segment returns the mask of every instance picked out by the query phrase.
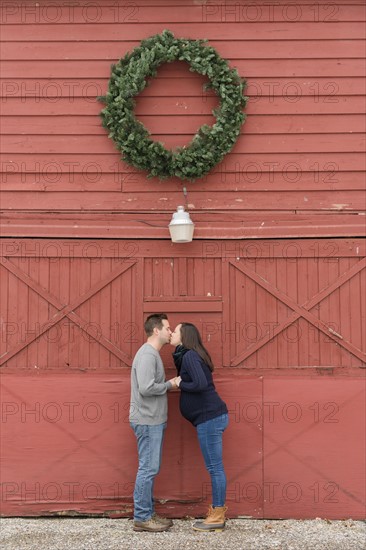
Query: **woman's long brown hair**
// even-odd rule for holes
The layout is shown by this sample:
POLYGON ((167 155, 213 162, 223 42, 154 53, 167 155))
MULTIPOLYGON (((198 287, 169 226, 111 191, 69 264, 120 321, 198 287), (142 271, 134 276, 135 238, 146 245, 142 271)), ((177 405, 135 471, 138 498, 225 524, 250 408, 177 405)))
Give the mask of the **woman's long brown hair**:
POLYGON ((201 336, 196 326, 191 323, 181 323, 181 338, 183 346, 187 349, 191 350, 195 350, 202 359, 207 365, 210 368, 211 372, 214 370, 214 366, 211 357, 209 353, 204 346, 202 342, 201 336))

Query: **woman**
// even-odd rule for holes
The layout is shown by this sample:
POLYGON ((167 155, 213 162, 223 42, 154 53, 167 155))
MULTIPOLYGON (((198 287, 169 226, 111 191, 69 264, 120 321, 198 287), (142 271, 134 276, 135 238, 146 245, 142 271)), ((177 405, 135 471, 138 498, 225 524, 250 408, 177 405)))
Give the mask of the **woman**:
POLYGON ((193 530, 206 531, 222 530, 225 526, 225 513, 227 509, 225 505, 226 489, 226 478, 222 458, 222 435, 228 424, 228 411, 226 405, 219 396, 214 386, 212 374, 214 367, 210 355, 204 346, 199 332, 195 325, 188 323, 182 323, 177 326, 172 334, 170 343, 176 347, 173 357, 178 374, 174 381, 181 391, 180 400, 180 409, 182 416, 192 423, 196 428, 199 442, 207 470, 211 478, 213 503, 205 520, 194 523, 193 530))

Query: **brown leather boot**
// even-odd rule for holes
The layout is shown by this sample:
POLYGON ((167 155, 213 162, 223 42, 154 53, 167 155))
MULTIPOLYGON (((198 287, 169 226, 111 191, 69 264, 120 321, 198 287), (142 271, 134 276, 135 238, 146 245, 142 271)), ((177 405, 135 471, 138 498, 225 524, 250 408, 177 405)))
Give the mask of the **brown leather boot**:
POLYGON ((202 521, 195 522, 193 525, 193 529, 199 531, 222 531, 225 527, 225 513, 227 510, 227 506, 219 507, 215 507, 210 506, 208 512, 206 519, 202 521))
POLYGON ((170 528, 166 525, 164 525, 151 518, 149 520, 142 522, 134 521, 133 526, 133 530, 136 531, 161 532, 168 530, 170 528))
POLYGON ((173 522, 170 518, 166 518, 161 516, 156 513, 154 513, 151 519, 168 527, 169 527, 173 526, 173 522))

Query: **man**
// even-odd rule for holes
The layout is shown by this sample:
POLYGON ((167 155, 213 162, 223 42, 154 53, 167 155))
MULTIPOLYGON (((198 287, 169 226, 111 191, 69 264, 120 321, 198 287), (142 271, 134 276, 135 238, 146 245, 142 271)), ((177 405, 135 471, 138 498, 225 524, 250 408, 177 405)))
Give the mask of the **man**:
POLYGON ((167 423, 167 391, 177 387, 174 378, 165 382, 165 370, 159 352, 162 347, 170 342, 171 332, 167 316, 163 314, 152 314, 145 320, 144 327, 147 339, 137 352, 133 361, 131 373, 131 396, 129 420, 137 440, 139 465, 134 490, 134 531, 162 532, 168 529, 174 524, 171 520, 157 515, 154 510, 153 492, 154 480, 160 469, 163 439, 167 423))

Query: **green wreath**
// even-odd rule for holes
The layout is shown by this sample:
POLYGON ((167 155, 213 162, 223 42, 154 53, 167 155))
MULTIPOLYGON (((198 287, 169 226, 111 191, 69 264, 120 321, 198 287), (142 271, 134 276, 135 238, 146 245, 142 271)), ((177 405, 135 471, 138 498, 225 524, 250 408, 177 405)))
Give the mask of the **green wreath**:
POLYGON ((156 177, 163 179, 174 176, 186 180, 194 180, 207 174, 233 147, 240 133, 241 126, 245 119, 245 115, 242 110, 248 100, 243 94, 246 83, 239 75, 236 69, 230 69, 227 61, 221 58, 213 47, 207 45, 207 40, 177 39, 168 29, 143 41, 140 46, 128 53, 113 66, 107 94, 99 99, 107 104, 101 113, 103 125, 109 132, 109 137, 113 139, 117 147, 122 153, 123 160, 134 167, 148 172, 148 177, 156 177), (204 89, 213 88, 220 100, 220 106, 212 111, 217 120, 212 126, 206 125, 201 126, 188 146, 167 150, 161 142, 153 141, 148 130, 134 115, 135 97, 147 86, 147 78, 156 75, 157 68, 162 64, 172 62, 178 60, 186 61, 190 66, 190 70, 207 76, 210 82, 205 85, 204 89))

